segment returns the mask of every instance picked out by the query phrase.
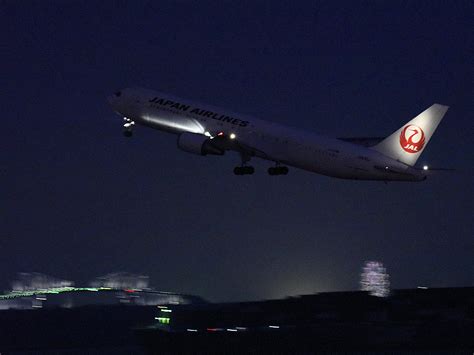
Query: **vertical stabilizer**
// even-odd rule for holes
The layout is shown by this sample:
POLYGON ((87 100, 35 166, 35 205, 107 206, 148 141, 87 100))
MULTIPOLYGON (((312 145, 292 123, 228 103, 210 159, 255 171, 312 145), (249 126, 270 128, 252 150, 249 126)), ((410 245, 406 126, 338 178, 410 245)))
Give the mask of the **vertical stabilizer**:
POLYGON ((434 104, 421 113, 395 132, 373 147, 373 149, 391 158, 412 166, 414 165, 428 143, 430 139, 449 107, 438 104, 434 104))

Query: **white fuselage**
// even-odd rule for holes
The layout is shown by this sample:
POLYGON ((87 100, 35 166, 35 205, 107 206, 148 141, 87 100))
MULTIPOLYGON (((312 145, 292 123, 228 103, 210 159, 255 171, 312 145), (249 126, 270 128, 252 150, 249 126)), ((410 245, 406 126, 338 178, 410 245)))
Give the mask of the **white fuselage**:
POLYGON ((248 147, 252 147, 255 156, 282 164, 329 176, 348 179, 395 181, 420 181, 426 178, 424 172, 388 157, 372 149, 337 139, 331 138, 231 112, 150 90, 134 88, 121 90, 119 96, 115 95, 109 97, 109 102, 117 113, 139 124, 177 134, 188 132, 214 137, 221 132, 227 135, 234 134, 237 140, 248 147))

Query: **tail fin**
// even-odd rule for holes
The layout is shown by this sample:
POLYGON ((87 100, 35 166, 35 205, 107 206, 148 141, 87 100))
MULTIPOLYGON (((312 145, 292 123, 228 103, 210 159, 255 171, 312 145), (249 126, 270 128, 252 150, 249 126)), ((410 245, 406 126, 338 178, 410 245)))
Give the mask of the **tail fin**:
POLYGON ((421 113, 395 132, 376 145, 371 148, 389 157, 402 162, 411 166, 415 164, 417 160, 428 143, 430 139, 449 107, 438 104, 434 104, 421 113))

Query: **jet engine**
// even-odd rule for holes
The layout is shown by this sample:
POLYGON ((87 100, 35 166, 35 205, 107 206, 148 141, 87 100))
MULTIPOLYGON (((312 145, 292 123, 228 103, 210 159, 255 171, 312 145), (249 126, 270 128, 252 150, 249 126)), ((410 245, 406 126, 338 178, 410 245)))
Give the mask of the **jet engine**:
POLYGON ((199 155, 205 155, 209 154, 214 155, 224 155, 224 150, 219 148, 212 144, 212 140, 206 136, 201 134, 189 133, 182 133, 178 138, 177 144, 180 149, 186 152, 199 155))

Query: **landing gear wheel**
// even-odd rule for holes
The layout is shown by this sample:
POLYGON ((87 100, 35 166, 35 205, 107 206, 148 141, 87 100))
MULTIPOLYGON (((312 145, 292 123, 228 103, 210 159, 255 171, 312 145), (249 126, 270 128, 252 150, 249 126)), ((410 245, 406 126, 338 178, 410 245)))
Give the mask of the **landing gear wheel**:
POLYGON ((244 168, 246 172, 246 174, 250 175, 254 174, 255 170, 253 166, 245 166, 244 168))
POLYGON ((287 175, 289 171, 288 167, 284 166, 277 166, 275 167, 270 167, 268 170, 268 174, 271 175, 287 175))
POLYGON ((234 172, 235 175, 252 175, 255 171, 254 167, 250 166, 237 166, 239 167, 235 167, 233 172, 234 172))

